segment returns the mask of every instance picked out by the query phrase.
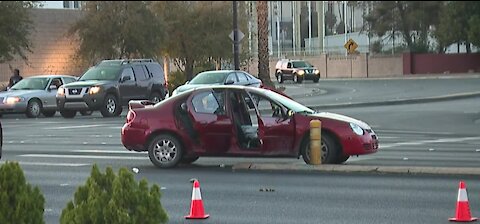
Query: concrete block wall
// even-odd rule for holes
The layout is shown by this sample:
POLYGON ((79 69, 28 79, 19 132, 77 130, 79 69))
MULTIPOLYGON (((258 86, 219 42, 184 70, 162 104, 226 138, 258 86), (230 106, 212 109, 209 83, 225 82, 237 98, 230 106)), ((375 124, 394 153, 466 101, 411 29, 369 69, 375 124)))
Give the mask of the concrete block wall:
POLYGON ((35 28, 31 33, 32 53, 27 53, 28 61, 27 65, 22 59, 18 58, 6 63, 0 64, 0 82, 7 82, 14 68, 18 68, 23 77, 27 77, 42 74, 58 74, 81 75, 86 68, 77 64, 73 57, 76 49, 79 44, 74 38, 67 36, 68 28, 82 17, 82 12, 78 10, 64 9, 31 9, 31 19, 35 28))

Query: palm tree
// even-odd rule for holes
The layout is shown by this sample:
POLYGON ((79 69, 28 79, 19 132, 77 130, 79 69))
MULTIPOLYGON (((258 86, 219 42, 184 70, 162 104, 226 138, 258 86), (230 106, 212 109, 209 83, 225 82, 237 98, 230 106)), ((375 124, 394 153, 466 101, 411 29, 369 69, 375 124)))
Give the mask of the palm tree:
POLYGON ((256 11, 257 9, 258 33, 258 65, 259 79, 261 79, 264 85, 269 87, 276 88, 270 78, 269 69, 269 64, 268 33, 268 24, 267 20, 268 14, 268 8, 267 1, 258 1, 256 11))

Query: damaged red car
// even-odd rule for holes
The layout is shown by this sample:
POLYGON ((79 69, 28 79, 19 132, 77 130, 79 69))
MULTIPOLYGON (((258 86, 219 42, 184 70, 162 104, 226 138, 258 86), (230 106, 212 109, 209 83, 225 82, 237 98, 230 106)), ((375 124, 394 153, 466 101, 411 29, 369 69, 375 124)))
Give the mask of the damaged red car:
POLYGON ((211 86, 195 88, 169 98, 156 104, 146 101, 130 101, 126 122, 121 129, 121 140, 126 149, 140 152, 147 151, 151 162, 156 166, 162 168, 170 168, 182 163, 192 163, 202 156, 243 157, 302 157, 306 164, 310 163, 309 146, 309 140, 310 120, 319 119, 322 125, 321 146, 321 157, 322 163, 337 164, 345 162, 350 156, 375 153, 378 149, 378 143, 377 136, 369 125, 359 120, 338 114, 322 112, 317 112, 273 91, 260 88, 237 86, 211 86))

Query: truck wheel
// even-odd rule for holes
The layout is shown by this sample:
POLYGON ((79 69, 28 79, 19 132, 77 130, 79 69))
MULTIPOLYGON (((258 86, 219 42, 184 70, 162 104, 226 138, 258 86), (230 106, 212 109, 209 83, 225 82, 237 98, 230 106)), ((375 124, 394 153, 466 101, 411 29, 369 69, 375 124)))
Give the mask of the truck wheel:
POLYGON ((82 116, 88 116, 92 115, 93 111, 91 110, 81 110, 80 113, 82 116))
POLYGON ((105 97, 103 105, 100 111, 103 117, 109 117, 118 116, 120 115, 122 110, 121 105, 119 105, 119 103, 117 99, 114 95, 110 94, 109 94, 105 97))
POLYGON ((280 71, 278 74, 277 72, 276 78, 277 76, 277 80, 279 83, 283 83, 284 80, 283 75, 280 71))
POLYGON ((75 117, 77 111, 73 110, 60 110, 60 113, 62 117, 67 118, 71 118, 75 117))
POLYGON ((42 106, 40 101, 36 99, 33 99, 28 102, 28 103, 26 111, 26 116, 29 118, 36 118, 40 115, 42 108, 42 106))
POLYGON ((149 100, 155 103, 155 104, 163 100, 163 98, 161 96, 158 92, 152 92, 150 96, 149 100))
POLYGON ((46 117, 53 117, 56 113, 56 111, 54 110, 45 110, 47 111, 42 111, 42 114, 46 117))

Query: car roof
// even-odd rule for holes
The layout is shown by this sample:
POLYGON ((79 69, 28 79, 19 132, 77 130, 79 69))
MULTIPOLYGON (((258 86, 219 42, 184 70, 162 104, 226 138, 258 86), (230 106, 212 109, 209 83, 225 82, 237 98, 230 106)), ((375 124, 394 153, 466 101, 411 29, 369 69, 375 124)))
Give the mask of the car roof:
POLYGON ((49 78, 62 77, 66 77, 77 78, 77 76, 67 75, 58 75, 50 74, 52 75, 48 74, 43 74, 41 75, 35 75, 27 77, 25 78, 37 78, 35 77, 44 78, 49 78))

